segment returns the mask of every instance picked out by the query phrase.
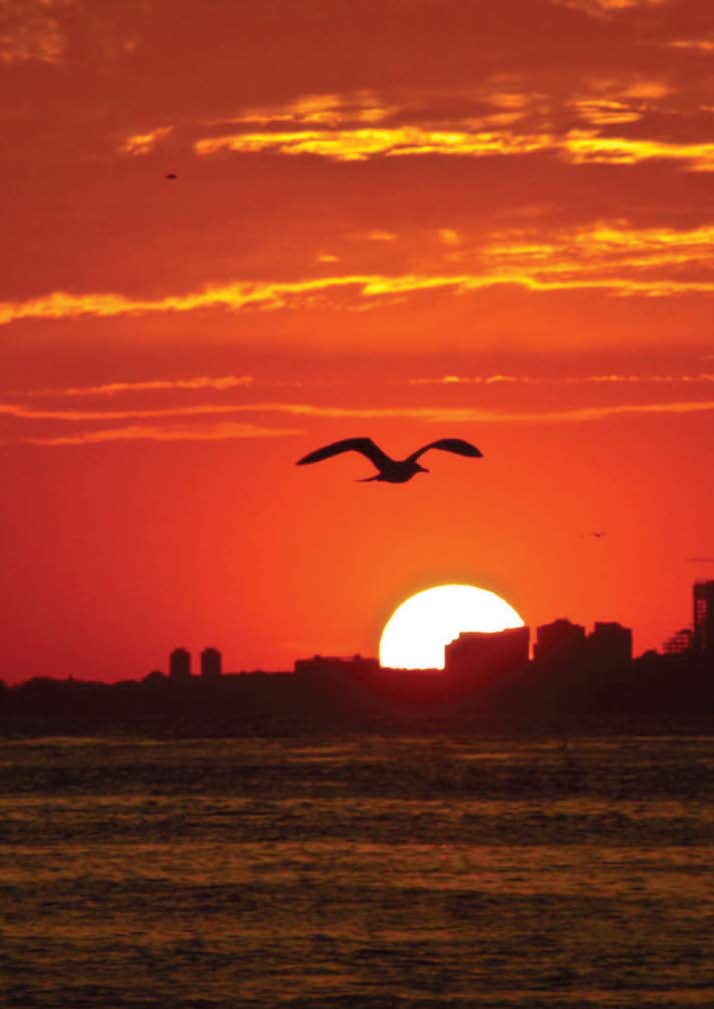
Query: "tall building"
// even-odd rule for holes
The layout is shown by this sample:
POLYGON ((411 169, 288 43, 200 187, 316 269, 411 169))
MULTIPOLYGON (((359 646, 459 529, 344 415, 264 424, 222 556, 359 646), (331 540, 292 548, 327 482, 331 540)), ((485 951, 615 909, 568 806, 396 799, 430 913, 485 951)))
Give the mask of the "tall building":
POLYGON ((463 632, 445 647, 445 672, 447 676, 481 685, 496 680, 499 676, 516 671, 524 667, 528 663, 530 631, 528 627, 523 626, 504 630, 499 632, 463 632))
POLYGON ((694 633, 691 628, 682 628, 676 632, 663 643, 662 650, 665 655, 686 655, 692 652, 693 648, 694 633))
POLYGON ((560 618, 547 625, 538 626, 536 634, 536 641, 534 647, 534 660, 551 663, 562 664, 573 662, 582 658, 585 651, 586 641, 585 628, 566 619, 560 618))
POLYGON ((183 648, 176 648, 171 653, 169 659, 169 677, 170 681, 176 683, 187 682, 191 677, 191 657, 190 652, 183 648))
POLYGON ((694 636, 694 650, 701 653, 714 653, 714 580, 704 582, 696 582, 693 587, 693 596, 694 618, 693 624, 694 636))
POLYGON ((214 680, 219 678, 222 674, 222 656, 220 651, 213 647, 207 647, 202 651, 200 660, 201 670, 201 677, 205 680, 214 680))
POLYGON ((595 622, 593 632, 587 637, 588 656, 593 666, 603 670, 610 669, 619 669, 629 664, 632 658, 632 631, 617 622, 595 622))

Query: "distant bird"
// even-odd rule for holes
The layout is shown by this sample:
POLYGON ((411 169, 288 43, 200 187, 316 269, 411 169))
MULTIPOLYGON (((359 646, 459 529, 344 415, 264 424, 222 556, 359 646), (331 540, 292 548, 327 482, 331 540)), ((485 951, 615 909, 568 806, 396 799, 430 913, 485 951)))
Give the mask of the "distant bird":
POLYGON ((177 175, 172 172, 165 174, 165 178, 168 180, 175 180, 177 179, 177 175))
POLYGON ((598 539, 606 536, 608 532, 604 531, 594 531, 591 533, 592 537, 593 537, 598 539))
POLYGON ((418 458, 430 449, 438 449, 474 458, 482 457, 482 453, 475 446, 461 439, 441 439, 420 448, 403 460, 395 460, 386 455, 371 438, 349 438, 331 444, 311 452, 298 461, 297 465, 312 464, 348 451, 360 452, 368 458, 379 471, 377 475, 364 479, 358 482, 381 481, 395 483, 403 483, 409 481, 418 472, 430 472, 418 463, 418 458))

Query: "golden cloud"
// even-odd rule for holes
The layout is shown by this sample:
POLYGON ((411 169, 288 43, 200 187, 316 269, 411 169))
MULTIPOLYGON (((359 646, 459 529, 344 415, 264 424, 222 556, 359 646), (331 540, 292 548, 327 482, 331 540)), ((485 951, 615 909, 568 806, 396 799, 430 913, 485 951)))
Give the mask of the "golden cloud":
POLYGON ((684 162, 687 169, 693 171, 714 171, 714 143, 705 142, 681 143, 619 137, 604 137, 595 131, 585 130, 571 130, 562 141, 562 153, 565 158, 575 164, 601 163, 623 165, 629 165, 652 160, 670 160, 684 162))
MULTIPOLYGON (((586 262, 566 255, 568 244, 562 243, 563 258, 548 261, 542 247, 531 244, 500 242, 484 248, 484 259, 492 265, 482 273, 377 275, 349 274, 289 281, 237 282, 225 285, 208 285, 197 291, 151 299, 130 297, 114 293, 80 293, 56 292, 23 301, 0 302, 0 326, 23 320, 129 316, 147 313, 184 312, 214 308, 238 311, 253 308, 277 310, 298 304, 311 306, 316 295, 349 291, 359 299, 441 290, 462 293, 511 284, 532 291, 548 291, 588 289, 623 295, 664 296, 682 294, 714 294, 714 280, 660 278, 644 279, 635 276, 606 274, 607 263, 586 262)), ((665 261, 685 262, 689 258, 685 252, 671 252, 645 260, 645 265, 661 265, 665 261)), ((643 265, 632 260, 619 266, 643 265)))
POLYGON ((362 161, 375 156, 397 157, 402 156, 429 155, 482 157, 496 155, 528 153, 553 147, 553 136, 544 133, 520 134, 503 130, 499 131, 452 129, 434 130, 419 126, 400 126, 391 128, 351 128, 243 133, 200 139, 194 143, 194 152, 200 156, 212 155, 222 151, 241 153, 259 153, 272 152, 287 155, 315 155, 342 162, 362 161))
POLYGON ((173 132, 173 126, 159 127, 149 132, 142 134, 138 134, 128 137, 120 146, 120 152, 136 156, 151 153, 158 143, 173 132))

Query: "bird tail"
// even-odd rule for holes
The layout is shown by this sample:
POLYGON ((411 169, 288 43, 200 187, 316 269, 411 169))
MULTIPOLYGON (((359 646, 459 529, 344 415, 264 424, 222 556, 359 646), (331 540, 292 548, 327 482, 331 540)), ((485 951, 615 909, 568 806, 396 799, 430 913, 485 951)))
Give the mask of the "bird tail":
POLYGON ((381 480, 381 476, 382 475, 378 474, 371 477, 358 479, 356 482, 368 482, 377 481, 381 480))

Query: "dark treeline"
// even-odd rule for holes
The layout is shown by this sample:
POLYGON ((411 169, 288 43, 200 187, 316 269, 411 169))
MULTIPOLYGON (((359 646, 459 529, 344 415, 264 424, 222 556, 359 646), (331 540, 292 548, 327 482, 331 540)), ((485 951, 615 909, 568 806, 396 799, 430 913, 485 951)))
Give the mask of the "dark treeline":
POLYGON ((143 735, 157 738, 302 735, 368 731, 388 732, 575 733, 628 732, 714 732, 714 659, 707 655, 662 656, 650 653, 622 667, 603 670, 581 663, 574 665, 534 661, 495 680, 472 675, 456 677, 440 671, 413 672, 368 668, 351 660, 323 660, 316 673, 249 673, 225 675, 210 680, 194 677, 179 683, 155 673, 141 681, 124 681, 113 684, 66 679, 36 678, 12 687, 0 684, 0 733, 13 736, 72 735, 115 733, 143 735))

